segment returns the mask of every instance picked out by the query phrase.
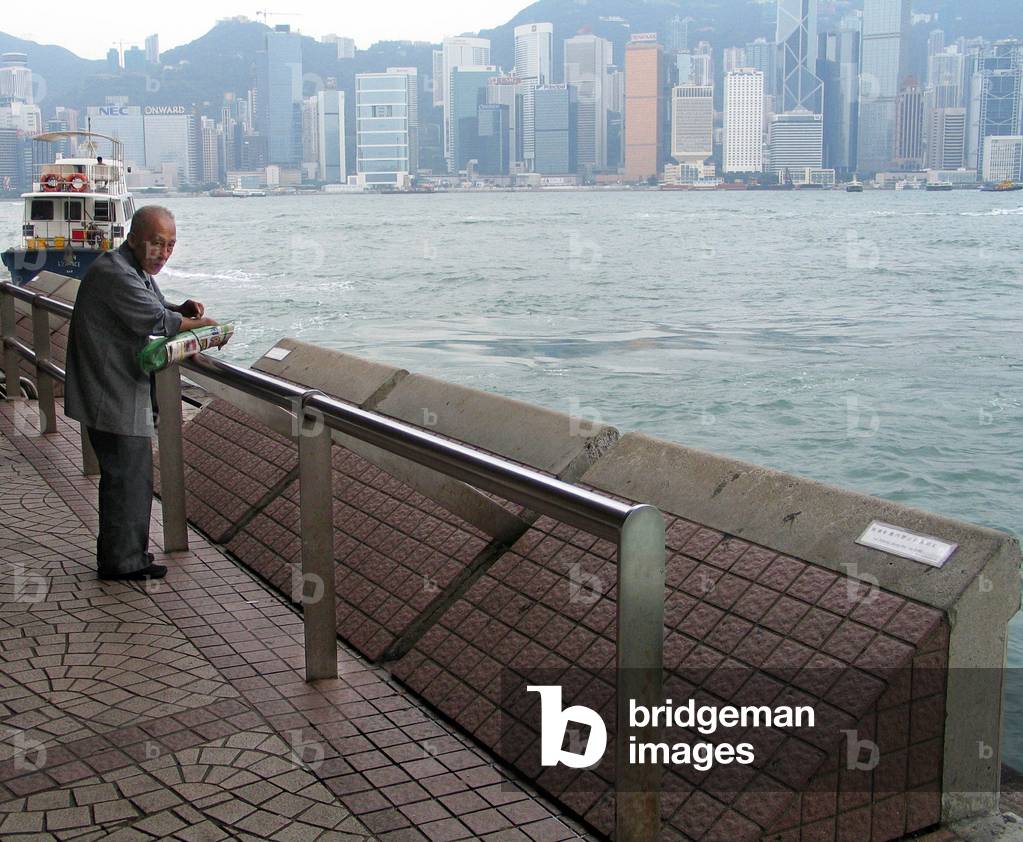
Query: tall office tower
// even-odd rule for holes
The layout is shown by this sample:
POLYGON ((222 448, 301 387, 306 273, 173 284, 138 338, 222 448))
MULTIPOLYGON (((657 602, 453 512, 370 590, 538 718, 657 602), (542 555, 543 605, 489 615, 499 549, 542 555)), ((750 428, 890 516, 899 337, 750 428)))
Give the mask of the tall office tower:
POLYGON ((750 66, 746 56, 744 48, 738 47, 724 48, 723 55, 723 73, 727 73, 737 69, 750 66))
POLYGON ((486 67, 490 65, 490 41, 486 39, 463 37, 450 37, 444 39, 442 46, 442 103, 444 111, 444 149, 449 171, 457 171, 454 160, 454 134, 452 122, 451 101, 450 95, 453 70, 462 67, 486 67))
POLYGON ((15 101, 32 105, 33 99, 33 79, 32 72, 28 65, 28 58, 26 53, 8 52, 0 56, 0 101, 6 102, 15 101))
POLYGON ((508 105, 494 103, 486 103, 479 106, 478 113, 478 172, 485 175, 507 175, 510 171, 511 157, 509 143, 510 137, 507 125, 510 112, 508 105))
MULTIPOLYGON (((412 156, 410 141, 411 136, 408 73, 389 72, 356 74, 356 171, 363 182, 369 187, 396 187, 406 185, 412 172, 411 166, 412 156)), ((339 101, 337 105, 343 115, 343 102, 339 101)))
POLYGON ((714 119, 713 86, 704 86, 679 85, 672 89, 672 108, 671 155, 678 163, 699 165, 713 155, 713 123, 714 119))
POLYGON ((713 85, 714 81, 713 50, 709 42, 701 41, 694 52, 692 59, 692 72, 691 83, 700 86, 713 85))
POLYGON ((965 161, 966 125, 966 108, 932 108, 928 114, 927 137, 927 165, 929 169, 942 170, 954 170, 963 168, 965 161))
POLYGON ((568 85, 545 85, 535 89, 535 151, 534 166, 535 172, 548 175, 562 175, 574 173, 576 169, 575 150, 574 107, 572 101, 572 92, 568 85))
POLYGON ((319 119, 318 112, 319 100, 317 95, 303 99, 301 107, 302 119, 302 159, 303 168, 313 164, 318 164, 319 158, 319 119))
POLYGON ((515 60, 515 74, 523 81, 533 80, 538 86, 552 83, 553 57, 553 23, 532 23, 514 27, 515 60))
POLYGON ((769 139, 769 171, 781 181, 797 180, 807 168, 820 169, 823 164, 823 116, 802 109, 774 115, 771 125, 769 139))
POLYGON ((758 70, 764 74, 765 88, 765 96, 773 96, 776 89, 776 73, 778 51, 777 46, 763 38, 758 38, 754 41, 746 44, 744 51, 746 59, 746 67, 758 70))
POLYGON ((976 97, 978 170, 984 170, 985 138, 997 136, 1014 136, 1023 134, 1023 43, 1016 40, 1003 40, 996 43, 981 56, 974 77, 972 89, 976 97))
POLYGON ((141 48, 137 46, 133 46, 124 51, 124 68, 126 72, 133 73, 145 73, 147 64, 145 51, 141 48))
MULTIPOLYGON (((147 167, 145 130, 141 107, 115 104, 108 104, 101 106, 89 106, 86 110, 86 124, 93 131, 113 138, 121 142, 125 165, 141 168, 147 167)), ((101 146, 103 156, 113 156, 112 149, 104 142, 101 146)))
POLYGON ((297 167, 301 162, 302 151, 301 136, 301 109, 303 77, 301 39, 297 33, 291 33, 289 25, 279 25, 265 35, 264 50, 258 58, 256 130, 268 138, 269 163, 289 167, 297 167))
POLYGON ((147 62, 154 65, 159 64, 160 57, 159 40, 158 34, 152 34, 145 39, 145 57, 147 62))
POLYGON ((220 174, 222 169, 220 152, 221 142, 221 135, 214 120, 206 117, 200 117, 201 145, 201 160, 202 174, 200 184, 215 184, 221 182, 220 174))
MULTIPOLYGON (((935 29, 929 33, 927 43, 927 52, 928 58, 939 53, 944 51, 946 47, 945 34, 943 30, 939 29, 935 29)), ((927 83, 930 84, 929 78, 927 83)))
POLYGON ((449 105, 451 116, 452 146, 452 171, 456 172, 465 169, 468 161, 479 158, 479 106, 485 104, 489 81, 499 75, 496 67, 490 66, 470 67, 454 67, 451 77, 449 105))
POLYGON ((681 52, 689 49, 689 25, 692 21, 692 18, 684 18, 679 15, 676 15, 667 21, 667 48, 669 52, 681 52))
POLYGON ((80 119, 78 110, 63 106, 57 106, 54 111, 55 119, 66 123, 66 130, 73 131, 78 131, 80 119))
POLYGON ((325 89, 317 93, 318 176, 321 181, 334 184, 344 184, 347 178, 345 128, 345 93, 336 89, 336 79, 328 78, 325 89))
POLYGON ((778 0, 777 11, 776 42, 778 46, 778 107, 780 111, 803 109, 816 113, 822 113, 823 103, 823 84, 816 74, 818 42, 816 0, 778 0))
POLYGON ((117 47, 111 47, 108 51, 106 57, 107 71, 111 73, 118 73, 121 69, 121 61, 119 51, 117 47))
POLYGON ((634 34, 625 49, 625 102, 624 131, 625 179, 631 181, 639 181, 660 175, 665 161, 664 134, 662 127, 665 123, 665 95, 666 73, 663 47, 656 41, 656 34, 634 34))
POLYGON ((953 108, 963 106, 965 101, 963 94, 965 71, 965 57, 955 44, 930 56, 928 64, 928 89, 934 92, 933 105, 938 108, 953 108))
POLYGON ((858 148, 858 169, 868 172, 877 172, 889 166, 894 156, 895 126, 895 100, 906 73, 909 41, 910 17, 910 0, 864 0, 861 58, 861 86, 858 148))
POLYGON ((1023 135, 1011 136, 989 136, 984 139, 983 165, 981 176, 984 181, 997 182, 1008 180, 1016 182, 1023 181, 1023 135))
POLYGON ((624 165, 625 136, 624 127, 625 101, 625 80, 624 71, 614 66, 608 68, 609 89, 608 106, 608 138, 607 142, 608 156, 608 168, 613 171, 620 171, 624 165))
POLYGON ((607 116, 609 108, 609 86, 608 67, 613 64, 612 42, 594 35, 578 35, 564 41, 564 81, 577 90, 576 162, 579 168, 602 170, 607 169, 607 116))
POLYGON ((410 171, 414 176, 418 170, 420 157, 419 150, 420 127, 419 114, 419 83, 418 68, 413 66, 406 67, 387 67, 387 73, 394 74, 404 74, 406 83, 406 101, 408 109, 409 129, 409 137, 410 171))
POLYGON ((201 135, 196 117, 182 106, 147 108, 144 116, 145 158, 147 169, 157 172, 165 165, 174 165, 179 183, 198 184, 202 174, 201 145, 201 135))
POLYGON ((432 77, 431 81, 433 98, 433 105, 436 107, 443 107, 445 90, 444 79, 444 50, 432 50, 432 77))
POLYGON ((504 145, 507 150, 509 161, 508 166, 510 171, 515 168, 515 164, 522 162, 521 140, 518 130, 519 115, 518 80, 514 75, 502 75, 489 80, 486 95, 486 105, 503 106, 506 110, 502 118, 507 137, 504 145))
POLYGON ((845 173, 855 172, 856 167, 857 122, 859 104, 860 34, 857 30, 846 29, 836 32, 822 33, 819 40, 818 59, 818 73, 824 85, 824 166, 845 173))
POLYGON ((764 116, 764 76, 760 71, 746 68, 734 71, 725 76, 723 137, 723 171, 735 173, 758 173, 764 170, 763 150, 764 116))
POLYGON ((910 79, 896 97, 896 122, 894 162, 897 168, 904 170, 918 170, 922 168, 924 160, 924 94, 914 79, 910 79))

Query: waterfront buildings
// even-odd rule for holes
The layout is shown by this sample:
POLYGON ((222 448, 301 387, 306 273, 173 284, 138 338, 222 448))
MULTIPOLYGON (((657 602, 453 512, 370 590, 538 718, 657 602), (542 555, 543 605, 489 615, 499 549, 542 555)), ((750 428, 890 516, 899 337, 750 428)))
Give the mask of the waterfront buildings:
POLYGON ((976 134, 975 146, 978 154, 977 169, 983 173, 985 168, 984 159, 987 138, 1023 135, 1023 44, 1015 40, 998 41, 979 56, 971 85, 971 110, 975 116, 976 134))
POLYGON ((434 66, 439 66, 441 73, 441 84, 439 89, 435 86, 435 95, 434 104, 443 106, 443 121, 444 151, 449 171, 457 171, 454 160, 455 133, 453 129, 451 105, 451 95, 452 75, 455 69, 470 67, 478 68, 490 66, 490 40, 467 37, 450 37, 443 40, 439 61, 435 53, 434 66), (436 102, 439 93, 440 103, 436 102))
POLYGON ((789 111, 801 109, 821 114, 823 106, 823 84, 816 74, 818 41, 816 0, 778 0, 777 9, 776 42, 778 46, 779 97, 778 111, 789 111))
POLYGON ((763 143, 764 105, 764 77, 761 71, 745 68, 731 72, 725 76, 723 142, 723 172, 728 173, 758 173, 764 170, 763 143))
POLYGON ((566 39, 564 43, 564 82, 576 90, 577 123, 575 158, 580 169, 605 170, 608 165, 607 147, 609 96, 610 82, 607 69, 613 64, 612 43, 590 33, 566 39))
MULTIPOLYGON (((331 85, 334 80, 329 78, 326 89, 317 93, 317 112, 316 119, 318 179, 326 183, 335 184, 344 184, 347 178, 345 132, 345 93, 336 89, 336 85, 331 85)), ((411 164, 413 144, 411 138, 412 131, 409 127, 406 135, 409 139, 409 152, 410 168, 414 173, 414 168, 411 164)), ((371 139, 368 131, 365 139, 371 139)), ((408 122, 410 127, 412 123, 411 117, 408 122)))
POLYGON ((966 108, 934 108, 928 113, 927 136, 927 165, 930 170, 957 170, 965 166, 966 131, 966 108))
POLYGON ((776 85, 778 48, 776 44, 762 37, 745 45, 744 51, 746 62, 744 66, 761 71, 764 77, 765 89, 765 97, 772 97, 776 90, 776 85))
MULTIPOLYGON (((410 103, 410 92, 416 89, 410 83, 408 70, 401 68, 390 68, 384 73, 356 74, 356 172, 361 183, 370 187, 401 187, 407 185, 411 177, 413 156, 411 149, 413 130, 414 110, 410 103)), ((336 106, 343 115, 343 104, 339 101, 336 106)), ((343 139, 343 123, 339 128, 343 139)))
MULTIPOLYGON (((518 94, 518 79, 513 75, 501 75, 488 79, 485 104, 492 106, 500 106, 504 108, 502 119, 507 138, 503 146, 507 149, 509 173, 519 165, 524 167, 522 153, 521 135, 518 130, 520 119, 520 100, 518 94)), ((492 118, 488 118, 488 126, 492 125, 492 118)))
POLYGON ((796 174, 808 169, 819 170, 823 168, 823 116, 804 109, 797 110, 775 115, 771 123, 769 137, 769 171, 780 181, 794 181, 796 174))
POLYGON ((496 67, 490 66, 481 67, 455 67, 452 72, 449 93, 448 108, 450 115, 452 142, 452 171, 457 172, 465 169, 469 160, 479 160, 478 142, 479 136, 479 107, 486 103, 486 94, 490 80, 499 75, 496 67))
POLYGON ((153 65, 158 65, 160 60, 160 56, 159 39, 158 34, 154 33, 145 39, 145 57, 147 62, 153 65))
POLYGON ((164 171, 165 164, 176 177, 175 186, 188 183, 197 184, 201 182, 202 168, 201 136, 198 120, 194 114, 183 106, 164 107, 148 106, 144 108, 145 159, 147 169, 154 171, 164 171))
POLYGON ((990 136, 985 139, 984 143, 982 179, 988 182, 999 182, 1007 180, 1018 182, 1023 180, 1023 134, 1014 136, 990 136))
POLYGON ((302 160, 301 108, 303 71, 300 35, 291 32, 289 25, 279 25, 265 35, 264 50, 261 55, 257 83, 258 91, 256 121, 256 129, 267 137, 270 163, 296 169, 302 160))
POLYGON ((866 172, 878 172, 887 168, 893 160, 895 149, 895 101, 907 71, 910 18, 910 0, 864 0, 861 55, 862 59, 858 132, 858 170, 866 172))
POLYGON ((18 101, 29 104, 33 103, 33 79, 32 72, 28 65, 28 54, 17 52, 8 52, 0 56, 0 102, 18 101))
POLYGON ((897 96, 895 116, 896 120, 894 162, 896 167, 907 170, 920 170, 924 163, 924 93, 914 80, 909 80, 897 96))
POLYGON ((570 88, 566 85, 546 85, 536 88, 534 100, 535 118, 535 172, 544 175, 562 175, 574 173, 576 169, 575 106, 570 88))
POLYGON ((671 130, 671 155, 678 164, 702 165, 705 160, 713 155, 714 119, 713 88, 709 86, 679 85, 672 89, 671 130))
POLYGON ((665 91, 666 77, 663 47, 657 42, 654 34, 633 35, 625 50, 625 107, 624 126, 625 138, 624 151, 625 157, 624 176, 627 181, 639 181, 660 175, 665 161, 664 127, 665 123, 665 91))
MULTIPOLYGON (((124 164, 137 168, 147 167, 145 131, 141 106, 109 103, 101 106, 89 106, 86 110, 86 124, 92 131, 106 135, 120 141, 123 145, 124 164)), ((103 154, 112 155, 112 151, 107 144, 103 154)))
POLYGON ((857 135, 859 100, 860 34, 856 29, 843 29, 836 32, 822 33, 819 38, 818 61, 818 74, 824 85, 824 110, 823 114, 824 136, 824 166, 844 173, 850 173, 856 171, 857 155, 857 135))
POLYGON ((509 174, 512 159, 511 146, 511 136, 508 131, 509 109, 507 105, 492 103, 484 103, 478 107, 478 170, 479 174, 504 176, 509 174))

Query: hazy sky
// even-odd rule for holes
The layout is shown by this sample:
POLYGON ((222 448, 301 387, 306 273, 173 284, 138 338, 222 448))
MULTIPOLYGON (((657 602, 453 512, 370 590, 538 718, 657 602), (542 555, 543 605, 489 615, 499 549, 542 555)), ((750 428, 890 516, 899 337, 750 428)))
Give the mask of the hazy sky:
POLYGON ((172 0, 163 4, 70 2, 59 0, 42 6, 5 1, 0 23, 0 31, 40 43, 58 44, 85 58, 103 58, 110 47, 118 44, 143 46, 144 37, 158 32, 162 51, 183 44, 207 32, 219 18, 243 15, 255 20, 259 10, 295 13, 268 16, 270 24, 286 23, 315 38, 329 32, 354 38, 359 49, 383 39, 439 41, 442 37, 501 25, 530 4, 532 0, 489 0, 485 4, 474 0, 346 0, 331 2, 261 0, 172 0))

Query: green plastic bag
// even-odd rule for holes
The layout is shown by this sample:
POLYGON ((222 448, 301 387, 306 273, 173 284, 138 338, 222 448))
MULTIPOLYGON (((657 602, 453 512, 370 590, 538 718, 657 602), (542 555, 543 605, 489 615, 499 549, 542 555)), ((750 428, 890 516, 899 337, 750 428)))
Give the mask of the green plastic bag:
POLYGON ((151 374, 208 349, 223 347, 234 333, 234 324, 229 322, 216 325, 200 327, 193 330, 180 333, 172 337, 158 337, 146 344, 139 353, 139 363, 144 373, 151 374))

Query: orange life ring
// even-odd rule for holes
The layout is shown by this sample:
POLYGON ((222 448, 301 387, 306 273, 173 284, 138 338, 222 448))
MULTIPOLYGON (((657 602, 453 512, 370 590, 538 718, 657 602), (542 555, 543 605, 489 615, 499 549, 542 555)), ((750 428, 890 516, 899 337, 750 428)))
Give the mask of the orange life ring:
POLYGON ((90 186, 87 176, 83 173, 75 173, 64 180, 71 192, 85 192, 89 190, 90 186))
POLYGON ((58 173, 47 173, 41 176, 40 182, 43 191, 48 192, 57 191, 62 188, 64 180, 58 173))

